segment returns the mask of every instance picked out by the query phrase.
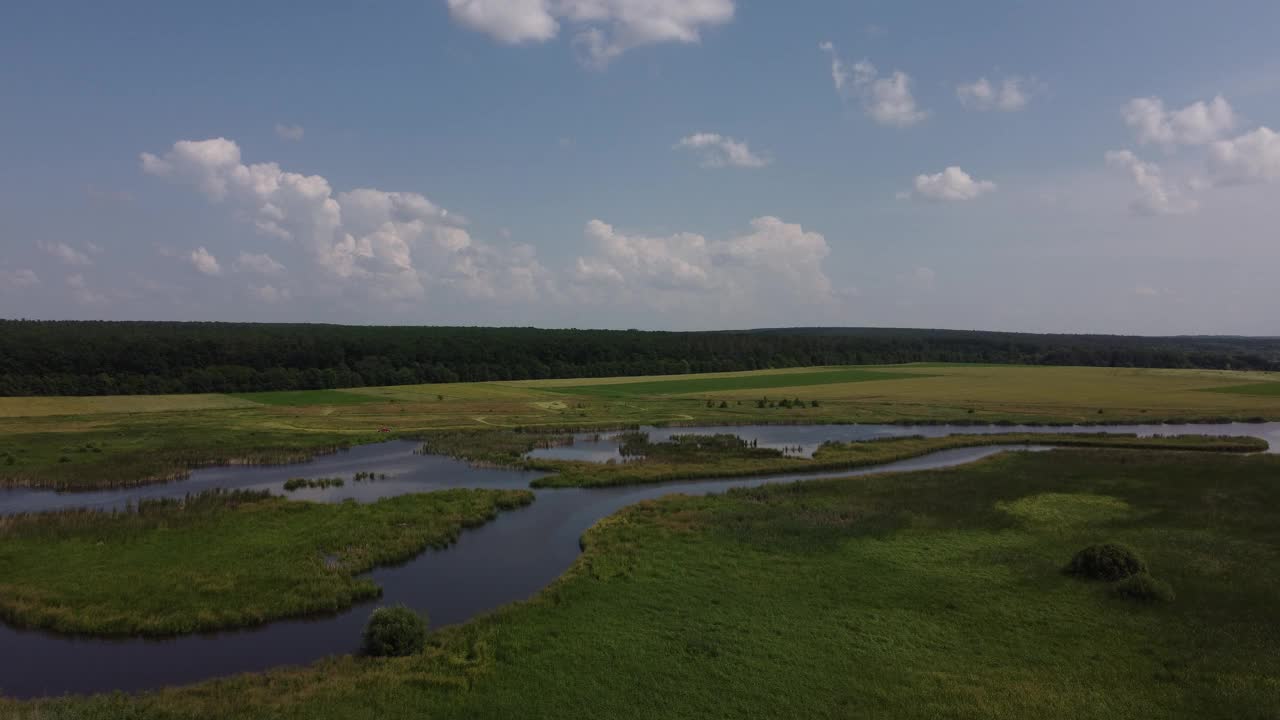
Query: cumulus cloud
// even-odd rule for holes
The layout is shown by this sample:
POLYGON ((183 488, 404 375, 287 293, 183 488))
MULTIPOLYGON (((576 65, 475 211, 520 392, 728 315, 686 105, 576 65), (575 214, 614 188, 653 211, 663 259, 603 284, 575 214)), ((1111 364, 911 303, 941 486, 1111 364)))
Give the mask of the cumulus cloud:
POLYGON ((216 276, 221 274, 221 269, 220 265, 215 257, 207 251, 205 247, 202 246, 191 252, 188 259, 196 270, 205 275, 216 276))
POLYGON ((87 266, 92 264, 92 260, 84 253, 62 242, 47 242, 41 241, 36 244, 40 249, 56 257, 62 262, 67 265, 76 266, 87 266))
POLYGON ((282 274, 286 268, 268 254, 254 254, 241 251, 236 262, 236 269, 242 272, 250 272, 268 276, 282 274))
POLYGON ((546 272, 528 247, 499 249, 473 240, 464 227, 467 220, 440 207, 421 194, 362 188, 336 193, 324 177, 287 172, 274 162, 244 164, 238 145, 225 137, 199 141, 180 141, 162 155, 141 154, 143 171, 200 189, 213 203, 226 205, 234 216, 246 218, 258 233, 304 250, 325 278, 318 286, 340 284, 342 288, 381 300, 417 301, 425 297, 431 287, 460 292, 469 298, 522 299, 554 289, 546 272))
POLYGON ((267 283, 267 285, 251 287, 250 291, 253 297, 263 303, 272 304, 288 300, 292 297, 289 289, 281 289, 267 283))
POLYGON ((1220 185, 1231 185, 1274 181, 1280 178, 1280 135, 1264 126, 1229 140, 1215 141, 1209 148, 1209 167, 1214 183, 1220 185))
POLYGON ((83 274, 77 273, 66 277, 65 281, 75 301, 83 305, 99 305, 104 304, 107 300, 105 295, 92 289, 89 285, 83 274))
POLYGON ((1166 181, 1160 167, 1154 163, 1141 160, 1131 150, 1109 151, 1105 154, 1106 163, 1111 167, 1127 172, 1139 189, 1139 197, 1131 202, 1130 209, 1137 214, 1146 215, 1172 215, 1188 213, 1197 209, 1197 202, 1184 196, 1176 188, 1166 181))
POLYGON ((898 281, 905 289, 917 292, 930 292, 935 289, 936 273, 932 268, 920 266, 914 268, 908 272, 898 276, 898 281))
POLYGON ((886 76, 881 76, 875 66, 866 60, 849 65, 840 58, 834 45, 827 40, 819 44, 819 48, 830 55, 832 80, 836 90, 843 97, 854 97, 858 99, 867 115, 881 125, 896 127, 908 127, 924 120, 928 113, 918 108, 911 90, 911 77, 901 71, 896 71, 886 76))
POLYGON ((1014 76, 1004 78, 998 86, 993 84, 985 77, 980 77, 976 82, 958 85, 956 94, 962 105, 979 110, 996 110, 1008 112, 1021 110, 1028 104, 1031 92, 1024 78, 1014 76))
POLYGON ((914 189, 910 192, 898 194, 900 198, 912 197, 933 201, 958 201, 971 200, 996 189, 996 183, 989 181, 976 180, 958 166, 950 166, 938 173, 917 175, 914 181, 914 189))
POLYGON ((1122 116, 1125 122, 1133 131, 1140 144, 1157 144, 1170 148, 1176 145, 1204 145, 1221 137, 1234 128, 1236 124, 1235 114, 1229 103, 1220 95, 1208 103, 1199 101, 1178 110, 1166 110, 1163 100, 1157 97, 1134 98, 1122 108, 1122 116))
POLYGON ((597 302, 671 310, 678 308, 719 312, 772 312, 778 308, 830 304, 842 296, 821 267, 830 250, 824 236, 768 215, 752 220, 747 233, 722 240, 710 240, 699 234, 687 232, 653 236, 621 231, 599 219, 588 222, 584 233, 596 252, 577 258, 570 281, 581 297, 597 302))
POLYGON ((287 124, 277 123, 274 127, 275 132, 278 137, 284 140, 291 141, 300 141, 304 139, 305 133, 305 128, 300 125, 294 124, 287 124))
POLYGON ((762 167, 769 164, 769 160, 752 152, 747 143, 714 133, 698 133, 682 138, 674 147, 678 149, 688 149, 696 151, 700 155, 702 165, 706 167, 729 167, 752 168, 762 167))
POLYGON ((15 269, 13 270, 0 270, 0 291, 19 291, 28 289, 40 285, 40 280, 37 274, 31 269, 15 269))
POLYGON ((577 29, 572 41, 582 54, 584 62, 597 67, 602 67, 627 50, 641 46, 672 42, 689 44, 699 42, 702 29, 732 21, 735 8, 733 0, 447 0, 451 17, 465 27, 488 34, 499 42, 514 44, 546 42, 556 37, 563 22, 577 29))

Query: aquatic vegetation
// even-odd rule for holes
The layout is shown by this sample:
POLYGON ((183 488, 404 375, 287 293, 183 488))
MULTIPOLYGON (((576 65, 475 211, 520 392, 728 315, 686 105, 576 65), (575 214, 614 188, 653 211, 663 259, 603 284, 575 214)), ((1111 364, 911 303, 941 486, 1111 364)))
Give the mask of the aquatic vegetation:
POLYGON ((283 489, 290 492, 302 489, 326 489, 332 487, 343 487, 345 483, 344 478, 336 477, 307 479, 307 478, 296 477, 286 480, 283 485, 283 489))
POLYGON ((595 487, 741 476, 818 472, 859 468, 908 459, 943 450, 1000 445, 1028 445, 1070 447, 1092 447, 1242 453, 1264 451, 1268 446, 1265 440, 1250 437, 1170 436, 1139 437, 1132 434, 1088 433, 1001 433, 935 437, 907 436, 845 443, 829 442, 820 446, 811 458, 798 457, 776 449, 747 447, 734 435, 692 436, 690 440, 651 444, 637 433, 622 436, 623 452, 644 456, 641 461, 616 464, 541 459, 524 461, 524 467, 556 473, 533 481, 534 487, 595 487))
POLYGON ((0 517, 0 619, 17 626, 96 635, 168 635, 262 624, 274 619, 338 611, 381 594, 380 588, 361 574, 374 567, 409 559, 429 548, 447 547, 464 528, 482 525, 500 512, 532 503, 534 494, 524 491, 463 489, 400 496, 369 503, 327 504, 295 501, 261 492, 210 492, 176 500, 147 501, 121 512, 71 511, 0 517))
POLYGON ((1007 455, 959 468, 767 486, 702 497, 670 496, 630 507, 595 525, 583 538, 583 554, 568 573, 530 601, 513 604, 459 626, 436 629, 422 653, 398 660, 349 656, 132 697, 115 695, 0 703, 0 716, 152 720, 175 718, 346 720, 355 717, 562 718, 579 714, 613 718, 788 717, 880 717, 926 720, 935 717, 1065 720, 1101 717, 1267 718, 1280 706, 1280 654, 1275 653, 1275 598, 1280 596, 1280 557, 1275 550, 1280 522, 1280 456, 1120 450, 1064 450, 1007 455), (1179 591, 1180 602, 1126 608, 1111 597, 1111 584, 1082 583, 1062 574, 1059 560, 1102 535, 1144 549, 1179 591), (1041 511, 1031 523, 1000 509, 1029 505, 1041 511))

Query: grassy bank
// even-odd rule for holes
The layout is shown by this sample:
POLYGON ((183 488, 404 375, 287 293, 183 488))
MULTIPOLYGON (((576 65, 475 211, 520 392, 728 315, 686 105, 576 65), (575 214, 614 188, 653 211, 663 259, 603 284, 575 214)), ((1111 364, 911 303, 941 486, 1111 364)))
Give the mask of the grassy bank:
POLYGON ((710 452, 695 449, 687 451, 667 443, 651 444, 649 454, 639 447, 634 450, 646 455, 644 460, 615 464, 554 460, 528 461, 527 467, 556 473, 533 481, 534 487, 601 487, 726 477, 817 472, 860 468, 908 459, 943 450, 999 445, 1035 445, 1240 453, 1265 451, 1269 445, 1263 440, 1245 437, 1218 437, 1191 435, 1156 437, 1139 437, 1133 434, 1002 433, 928 438, 918 436, 845 443, 827 443, 819 447, 812 458, 788 457, 777 451, 748 447, 710 452))
POLYGON ((379 565, 408 559, 428 548, 449 545, 463 528, 483 524, 499 511, 531 503, 532 493, 521 491, 451 490, 384 499, 370 504, 323 504, 293 501, 258 493, 210 493, 178 501, 148 501, 133 511, 114 513, 71 511, 0 518, 0 617, 13 625, 96 635, 162 635, 256 625, 278 618, 337 611, 381 593, 375 583, 354 576, 379 565))
POLYGON ((955 469, 772 486, 707 497, 674 496, 632 507, 599 524, 586 535, 584 554, 569 573, 537 598, 435 635, 425 655, 395 660, 336 658, 310 666, 141 695, 0 704, 0 716, 46 720, 128 718, 571 718, 850 717, 939 718, 1273 718, 1280 712, 1280 629, 1275 610, 1280 578, 1280 457, 1114 450, 1063 450, 1010 455, 955 469), (1172 603, 1148 605, 1116 597, 1105 583, 1082 581, 1060 571, 1076 550, 1099 541, 1118 541, 1138 549, 1178 596, 1172 603))
POLYGON ((1280 394, 1269 392, 1205 392, 1249 384, 1270 389, 1276 374, 1229 371, 959 365, 935 364, 874 367, 814 368, 694 375, 376 387, 342 390, 176 396, 0 398, 0 485, 87 489, 161 481, 179 477, 197 466, 235 462, 285 463, 346 446, 394 437, 417 437, 440 432, 525 428, 541 434, 567 429, 608 430, 649 424, 698 425, 841 423, 1069 423, 1223 422, 1280 418, 1280 394), (784 407, 782 399, 804 400, 803 407, 784 407))

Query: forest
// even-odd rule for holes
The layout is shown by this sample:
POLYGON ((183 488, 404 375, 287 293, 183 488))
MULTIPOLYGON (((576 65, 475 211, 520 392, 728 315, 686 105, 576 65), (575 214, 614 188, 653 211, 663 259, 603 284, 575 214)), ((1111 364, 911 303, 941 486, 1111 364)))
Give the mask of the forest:
POLYGON ((916 362, 948 362, 1128 367, 1280 370, 1280 339, 1221 336, 1156 337, 879 328, 800 328, 688 332, 566 329, 231 323, 0 320, 0 396, 149 394, 264 391, 480 381, 698 373, 828 365, 871 365, 916 362))

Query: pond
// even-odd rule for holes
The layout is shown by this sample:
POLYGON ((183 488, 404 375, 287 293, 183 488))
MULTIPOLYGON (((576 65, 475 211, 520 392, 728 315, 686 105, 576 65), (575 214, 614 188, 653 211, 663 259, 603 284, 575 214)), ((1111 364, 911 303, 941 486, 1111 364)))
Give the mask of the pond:
MULTIPOLYGON (((1036 450, 1040 448, 994 446, 943 451, 919 458, 858 470, 609 488, 538 490, 532 506, 501 513, 494 522, 462 532, 458 542, 446 550, 425 552, 402 566, 377 568, 368 575, 385 590, 383 598, 332 616, 275 622, 259 628, 157 640, 77 638, 0 626, 0 693, 14 697, 152 689, 285 665, 305 664, 326 656, 355 652, 367 614, 377 605, 402 603, 428 613, 433 626, 459 623, 511 602, 530 598, 564 572, 578 556, 580 536, 596 521, 636 502, 672 493, 703 494, 768 483, 947 467, 970 462, 1006 450, 1036 450)), ((118 508, 145 498, 174 497, 216 488, 280 490, 289 477, 346 476, 369 470, 389 478, 289 493, 293 498, 329 502, 353 499, 366 502, 379 497, 457 487, 524 488, 541 473, 479 468, 446 458, 415 454, 416 442, 391 442, 361 447, 285 467, 227 467, 196 470, 187 480, 166 484, 88 493, 60 493, 36 490, 0 490, 0 514, 74 507, 118 508)), ((760 445, 776 442, 807 446, 829 439, 876 437, 874 433, 933 434, 1009 431, 1015 428, 858 426, 827 425, 700 429, 665 429, 661 432, 733 432, 761 439, 760 445)), ((1163 432, 1255 435, 1280 445, 1280 422, 1259 425, 1149 426, 1163 432)), ((1134 427, 1082 428, 1082 432, 1135 432, 1134 427)), ((1025 431, 1060 432, 1062 428, 1033 428, 1025 431)))

